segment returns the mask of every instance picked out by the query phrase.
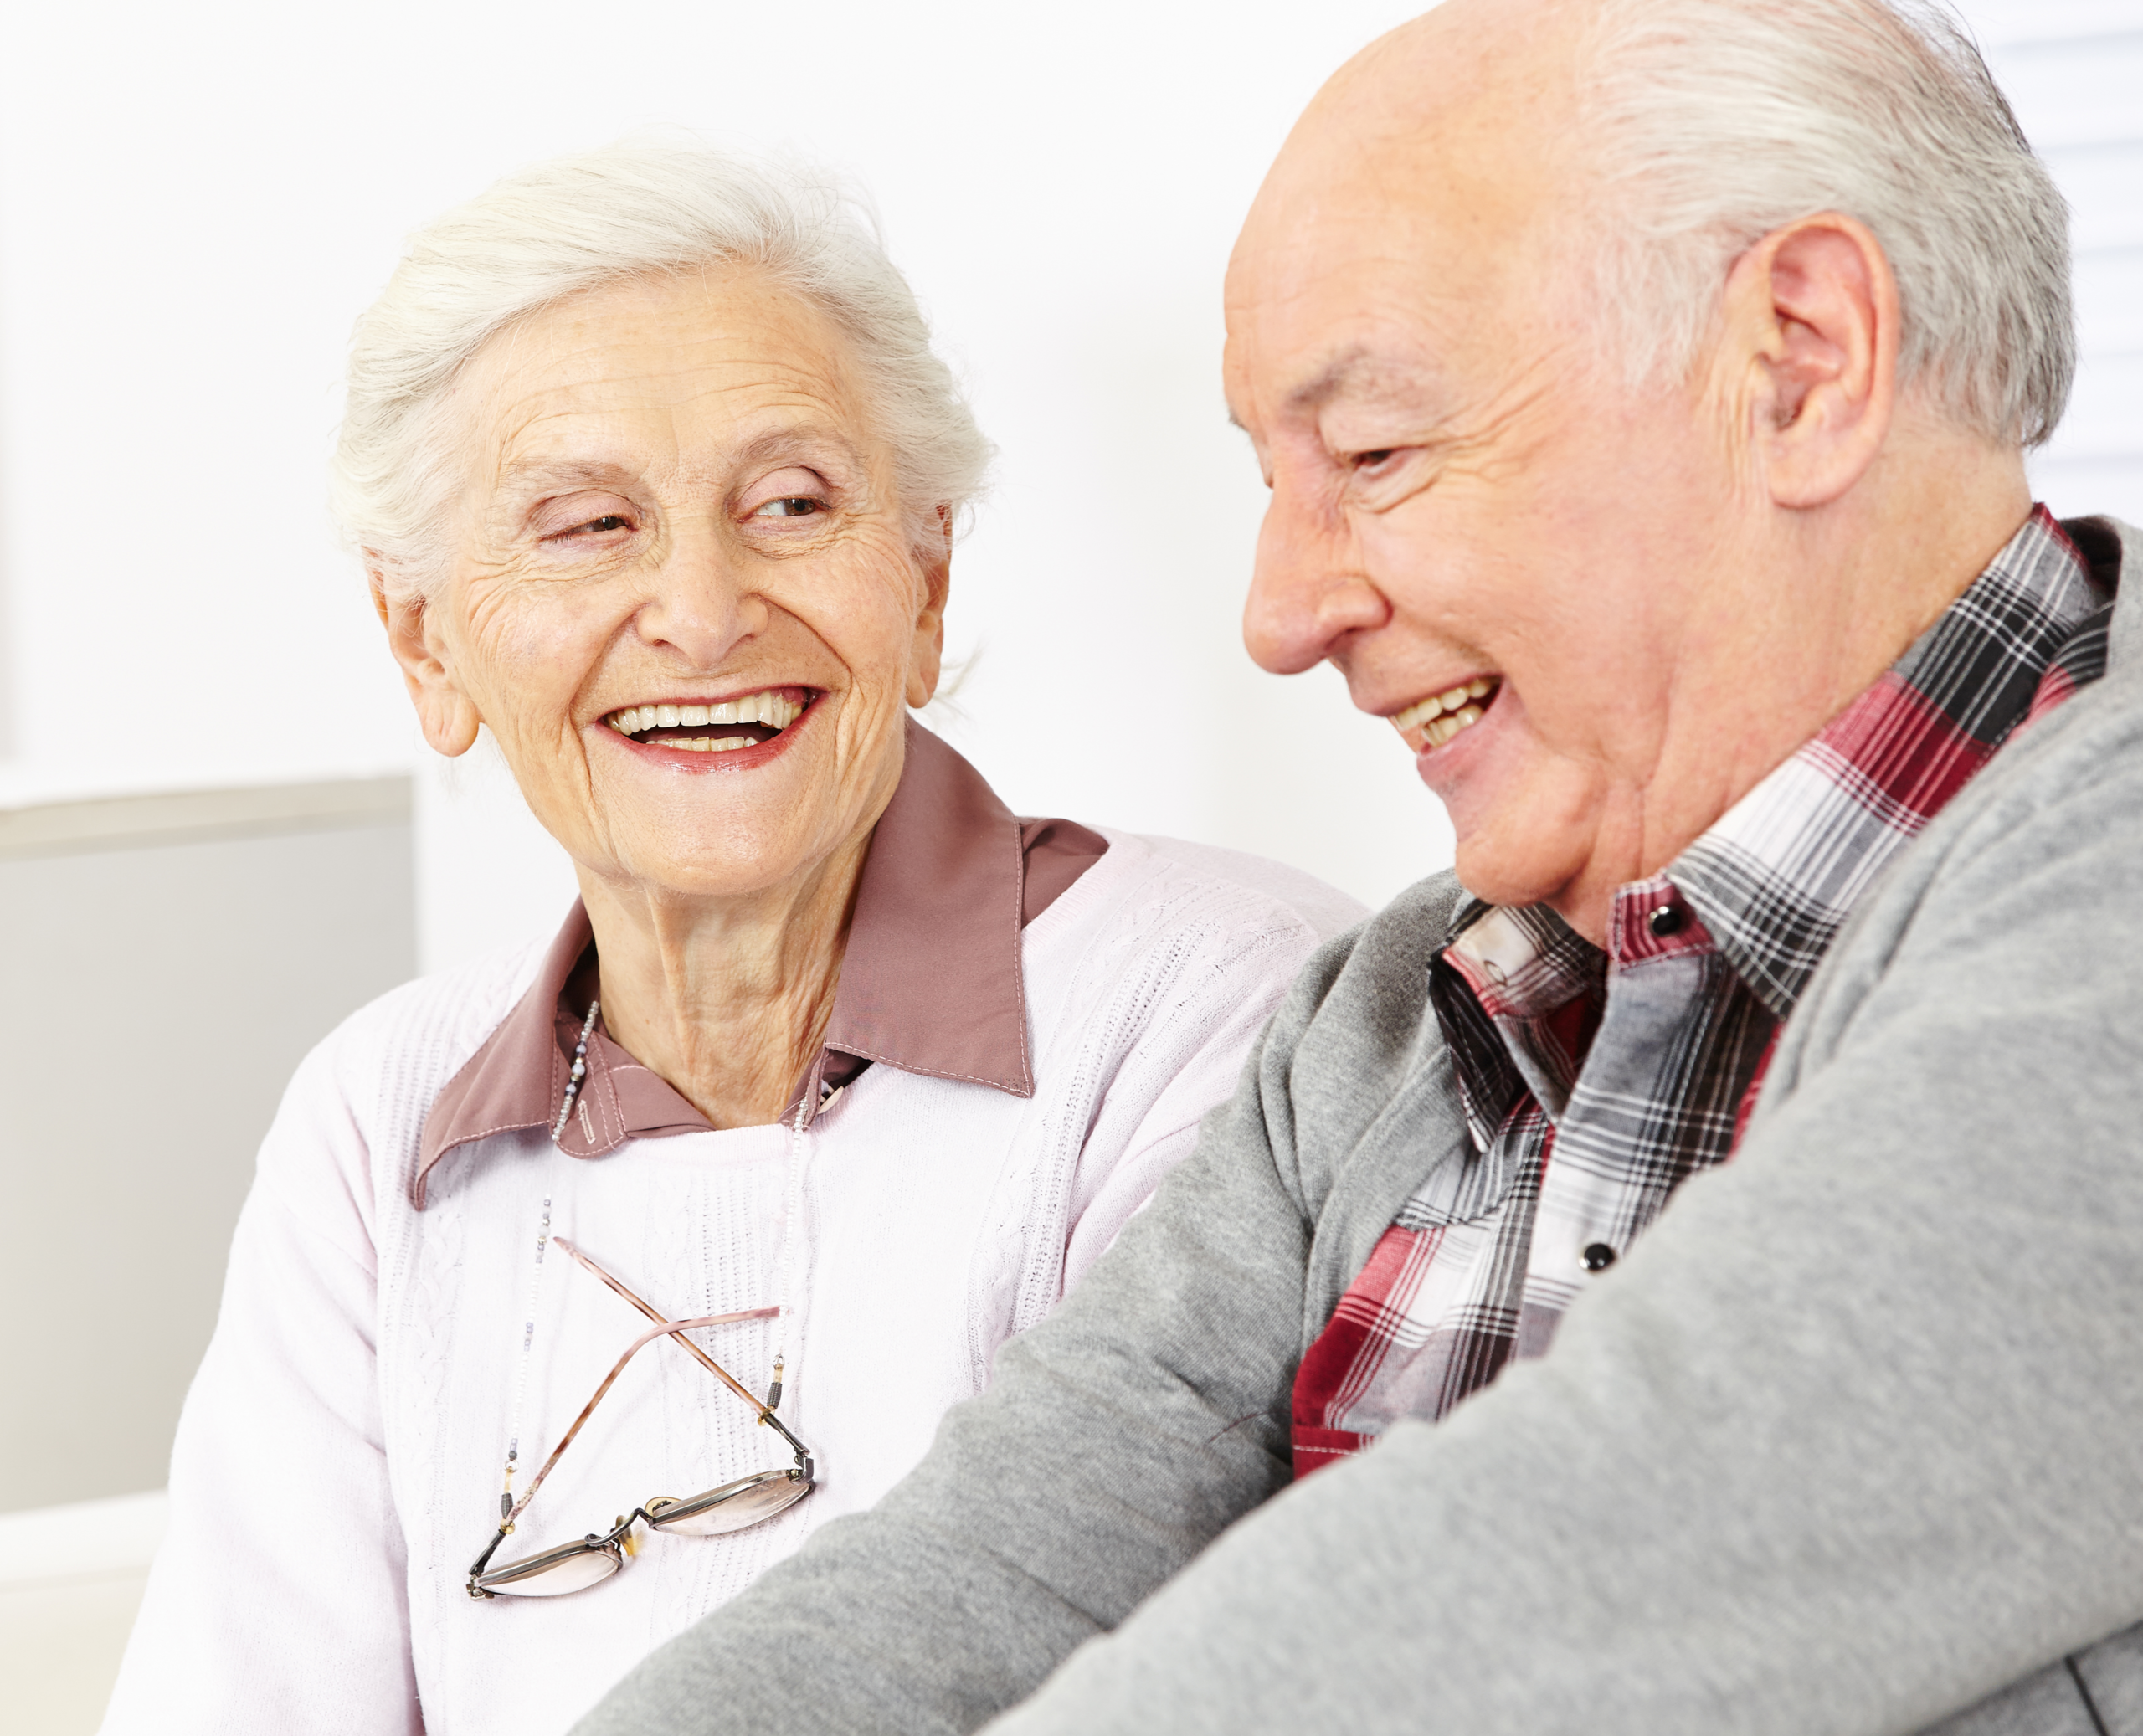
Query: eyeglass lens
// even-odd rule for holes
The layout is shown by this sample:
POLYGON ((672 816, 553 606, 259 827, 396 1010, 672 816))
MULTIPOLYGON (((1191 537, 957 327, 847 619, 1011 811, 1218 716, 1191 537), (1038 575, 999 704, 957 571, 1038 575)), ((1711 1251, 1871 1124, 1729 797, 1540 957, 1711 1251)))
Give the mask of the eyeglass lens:
POLYGON ((500 1569, 481 1577, 485 1588, 496 1595, 523 1596, 555 1596, 578 1591, 615 1574, 623 1566, 623 1554, 614 1545, 607 1549, 592 1543, 566 1546, 500 1569))
MULTIPOLYGON (((768 1519, 809 1493, 813 1484, 785 1471, 761 1473, 684 1500, 657 1497, 641 1510, 652 1528, 691 1536, 712 1536, 736 1532, 768 1519)), ((560 1596, 583 1589, 617 1573, 624 1564, 623 1552, 614 1544, 586 1542, 565 1546, 479 1574, 478 1584, 496 1595, 560 1596)))
POLYGON ((652 1528, 696 1537, 724 1534, 746 1528, 774 1516, 809 1493, 812 1485, 784 1471, 775 1471, 748 1480, 744 1487, 733 1486, 686 1500, 650 1502, 646 1508, 652 1528))

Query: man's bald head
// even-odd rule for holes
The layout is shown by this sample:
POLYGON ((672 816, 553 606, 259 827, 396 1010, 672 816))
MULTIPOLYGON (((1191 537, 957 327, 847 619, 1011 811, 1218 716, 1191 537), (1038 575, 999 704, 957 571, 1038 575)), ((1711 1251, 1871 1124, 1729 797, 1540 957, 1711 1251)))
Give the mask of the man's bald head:
POLYGON ((1228 272, 1227 393, 1273 487, 1245 627, 1254 655, 1272 670, 1339 665, 1362 709, 1394 718, 1453 819, 1467 886, 1500 902, 1549 902, 1590 930, 1614 886, 1655 872, 1900 654, 2014 531, 2029 505, 2020 450, 2058 418, 2072 365, 2064 208, 1971 46, 1950 26, 1866 0, 1449 0, 1343 68, 1302 117, 1258 196, 1228 272))
POLYGON ((1575 14, 1569 0, 1452 0, 1372 44, 1329 80, 1295 126, 1252 207, 1231 262, 1231 304, 1298 296, 1339 261, 1435 259, 1434 273, 1387 287, 1450 310, 1498 308, 1539 275, 1534 253, 1571 181, 1561 130, 1539 126, 1538 115, 1568 111, 1572 99, 1575 14))
POLYGON ((1298 121, 1267 181, 1267 198, 1310 184, 1334 185, 1333 172, 1355 169, 1391 185, 1432 165, 1489 172, 1488 157, 1506 171, 1530 175, 1543 171, 1563 131, 1536 125, 1540 113, 1567 113, 1575 94, 1576 58, 1589 9, 1583 0, 1446 0, 1445 3, 1374 41, 1330 78, 1298 121))

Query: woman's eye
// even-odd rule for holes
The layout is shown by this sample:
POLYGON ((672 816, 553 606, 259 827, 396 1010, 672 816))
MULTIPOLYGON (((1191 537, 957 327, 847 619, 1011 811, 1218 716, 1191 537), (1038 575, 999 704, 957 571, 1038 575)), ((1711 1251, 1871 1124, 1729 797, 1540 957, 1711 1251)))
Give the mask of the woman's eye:
POLYGON ((633 526, 629 517, 618 514, 604 514, 547 535, 544 539, 547 542, 558 542, 589 536, 604 536, 632 530, 633 526))
POLYGON ((784 496, 770 500, 754 511, 753 516, 799 517, 824 511, 824 503, 813 496, 784 496))
POLYGON ((1352 455, 1352 466, 1358 470, 1376 469, 1391 459, 1398 449, 1381 449, 1352 455))

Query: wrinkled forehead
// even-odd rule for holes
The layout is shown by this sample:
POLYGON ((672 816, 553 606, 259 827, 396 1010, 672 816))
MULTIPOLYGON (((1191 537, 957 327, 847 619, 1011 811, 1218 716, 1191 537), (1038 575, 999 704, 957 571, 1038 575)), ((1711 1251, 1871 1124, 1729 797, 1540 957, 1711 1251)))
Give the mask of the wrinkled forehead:
POLYGON ((1516 220, 1457 221, 1416 199, 1357 212, 1318 211, 1296 225, 1246 235, 1229 275, 1225 372, 1231 409, 1252 432, 1287 413, 1345 400, 1364 404, 1396 395, 1418 403, 1425 394, 1465 392, 1467 381, 1509 365, 1560 306, 1557 285, 1543 263, 1535 226, 1516 220))
POLYGON ((456 387, 463 439, 479 478, 531 464, 576 460, 681 460, 760 446, 787 429, 861 444, 864 418, 851 347, 834 321, 809 301, 755 272, 725 269, 606 285, 552 305, 496 336, 474 356, 456 387))

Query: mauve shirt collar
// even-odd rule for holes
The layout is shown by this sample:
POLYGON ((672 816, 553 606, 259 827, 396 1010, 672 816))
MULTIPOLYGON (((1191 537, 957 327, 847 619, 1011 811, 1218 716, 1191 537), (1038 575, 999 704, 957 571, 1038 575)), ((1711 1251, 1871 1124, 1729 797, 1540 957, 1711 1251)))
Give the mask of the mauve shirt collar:
MULTIPOLYGON (((861 878, 824 1051, 801 1089, 822 1076, 850 1077, 870 1062, 1028 1096, 1032 1091, 1020 932, 1107 849, 1104 838, 1068 820, 1019 820, 960 753, 909 719, 902 778, 876 829, 861 878)), ((568 1004, 564 994, 594 940, 585 909, 577 900, 529 989, 437 1098, 424 1123, 411 1197, 422 1210, 429 1171, 451 1150, 496 1133, 552 1125, 587 1008, 568 1004)), ((681 1094, 598 1028, 588 1042, 588 1071, 558 1145, 572 1157, 600 1158, 631 1139, 708 1130, 710 1123, 681 1094)))

